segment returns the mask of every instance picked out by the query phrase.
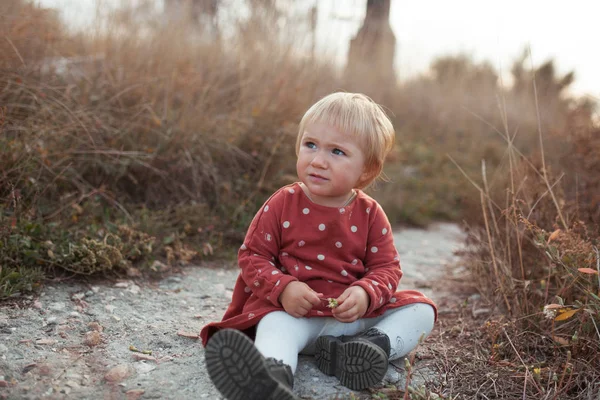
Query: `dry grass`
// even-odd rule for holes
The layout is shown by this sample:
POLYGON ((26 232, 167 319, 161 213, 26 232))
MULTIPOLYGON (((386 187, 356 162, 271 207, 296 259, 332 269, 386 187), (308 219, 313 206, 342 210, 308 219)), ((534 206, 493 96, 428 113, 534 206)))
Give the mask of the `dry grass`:
MULTIPOLYGON (((60 267, 82 265, 76 273, 101 271, 122 274, 160 259, 173 266, 194 261, 194 257, 226 256, 238 242, 259 204, 276 188, 295 179, 294 137, 301 114, 319 97, 334 90, 353 90, 354 82, 344 82, 327 59, 310 55, 292 33, 310 30, 308 16, 288 15, 257 0, 246 20, 231 12, 226 37, 206 41, 196 26, 156 16, 149 7, 120 10, 100 29, 78 34, 66 33, 55 14, 20 0, 9 0, 0 4, 0 264, 0 298, 35 288, 44 275, 60 267)), ((499 305, 487 324, 460 312, 441 324, 438 338, 444 338, 440 368, 453 383, 433 391, 450 397, 571 398, 597 390, 592 384, 599 376, 598 354, 600 301, 597 280, 600 213, 600 156, 599 131, 592 118, 593 105, 563 95, 573 76, 557 76, 552 61, 531 69, 523 58, 513 65, 514 87, 504 89, 493 67, 459 56, 440 57, 432 66, 432 73, 390 89, 385 82, 367 91, 388 109, 398 133, 398 146, 385 168, 391 181, 372 193, 382 204, 393 221, 425 225, 432 219, 463 219, 470 224, 470 239, 465 257, 474 284, 488 303, 499 305), (475 343, 473 353, 463 350, 475 343)))

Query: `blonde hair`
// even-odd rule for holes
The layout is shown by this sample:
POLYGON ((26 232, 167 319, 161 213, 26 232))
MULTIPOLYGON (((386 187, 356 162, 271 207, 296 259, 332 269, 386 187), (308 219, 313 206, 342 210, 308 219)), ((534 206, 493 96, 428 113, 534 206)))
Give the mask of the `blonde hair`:
POLYGON ((296 145, 296 154, 298 154, 304 132, 308 126, 318 123, 325 123, 330 125, 341 133, 349 135, 358 140, 365 157, 365 170, 368 174, 366 179, 358 183, 358 188, 364 188, 368 186, 376 179, 382 175, 384 160, 394 145, 395 133, 392 123, 380 105, 367 96, 359 93, 351 93, 337 92, 324 97, 308 109, 301 120, 296 145))

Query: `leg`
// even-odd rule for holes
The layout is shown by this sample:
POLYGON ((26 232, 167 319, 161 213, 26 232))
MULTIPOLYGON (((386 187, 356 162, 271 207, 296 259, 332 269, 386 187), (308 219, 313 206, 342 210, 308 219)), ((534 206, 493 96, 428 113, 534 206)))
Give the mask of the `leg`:
POLYGON ((400 358, 404 356, 414 349, 422 340, 426 338, 433 329, 435 316, 433 307, 424 303, 416 303, 399 308, 387 311, 383 316, 373 319, 375 323, 372 327, 384 333, 390 340, 390 350, 389 359, 392 360, 400 358))
POLYGON ((298 355, 306 346, 317 338, 329 318, 295 318, 283 311, 278 311, 267 314, 258 324, 256 332, 255 345, 264 357, 281 360, 295 372, 298 360, 298 355))
POLYGON ((211 380, 222 395, 229 400, 300 400, 292 391, 293 378, 291 370, 286 371, 273 364, 270 359, 265 359, 247 336, 239 330, 225 329, 217 332, 209 341, 205 350, 206 367, 211 380))

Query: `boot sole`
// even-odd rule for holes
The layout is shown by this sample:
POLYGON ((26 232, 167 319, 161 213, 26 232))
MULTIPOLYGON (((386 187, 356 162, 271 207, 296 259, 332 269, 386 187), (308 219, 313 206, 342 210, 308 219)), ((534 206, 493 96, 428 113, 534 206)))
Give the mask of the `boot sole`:
POLYGON ((228 400, 301 400, 287 387, 270 375, 264 358, 248 337, 239 331, 231 329, 225 329, 217 332, 208 342, 205 351, 206 368, 212 381, 221 394, 228 400))
POLYGON ((382 381, 387 371, 388 365, 388 358, 384 351, 376 345, 367 342, 353 341, 344 343, 337 338, 332 336, 322 336, 317 339, 316 344, 315 360, 319 369, 324 373, 328 375, 334 375, 339 379, 341 384, 353 390, 360 390, 368 388, 382 381))

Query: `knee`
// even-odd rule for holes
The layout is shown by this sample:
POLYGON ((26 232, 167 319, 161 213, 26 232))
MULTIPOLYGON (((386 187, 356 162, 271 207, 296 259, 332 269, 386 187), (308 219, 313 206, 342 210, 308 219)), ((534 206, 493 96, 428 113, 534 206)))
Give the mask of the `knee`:
POLYGON ((268 314, 261 319, 257 325, 257 329, 265 329, 269 331, 279 330, 283 327, 289 326, 293 322, 289 319, 294 319, 290 315, 283 311, 275 311, 268 314))

